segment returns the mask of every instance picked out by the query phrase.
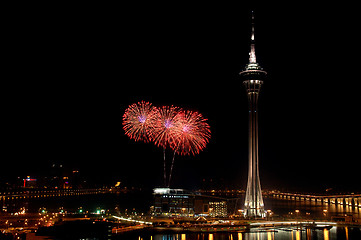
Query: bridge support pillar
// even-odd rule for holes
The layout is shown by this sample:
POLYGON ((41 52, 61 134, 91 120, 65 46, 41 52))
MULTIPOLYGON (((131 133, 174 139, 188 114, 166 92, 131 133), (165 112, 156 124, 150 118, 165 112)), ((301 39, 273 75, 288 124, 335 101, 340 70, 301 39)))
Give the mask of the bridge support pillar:
POLYGON ((351 206, 353 207, 357 207, 357 198, 351 198, 351 206))
POLYGON ((347 204, 351 207, 355 206, 354 205, 354 202, 352 197, 350 197, 349 200, 349 204, 347 204))

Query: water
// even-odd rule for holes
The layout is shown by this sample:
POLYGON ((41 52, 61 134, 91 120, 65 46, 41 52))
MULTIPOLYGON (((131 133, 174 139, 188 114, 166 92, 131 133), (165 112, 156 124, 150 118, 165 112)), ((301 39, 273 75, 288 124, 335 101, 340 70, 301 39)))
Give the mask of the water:
POLYGON ((329 230, 301 230, 292 229, 282 230, 278 229, 260 232, 260 231, 243 232, 233 233, 187 233, 165 234, 143 235, 124 236, 124 237, 118 239, 135 240, 310 240, 316 240, 320 239, 327 240, 361 240, 361 233, 359 228, 347 228, 334 227, 329 230))

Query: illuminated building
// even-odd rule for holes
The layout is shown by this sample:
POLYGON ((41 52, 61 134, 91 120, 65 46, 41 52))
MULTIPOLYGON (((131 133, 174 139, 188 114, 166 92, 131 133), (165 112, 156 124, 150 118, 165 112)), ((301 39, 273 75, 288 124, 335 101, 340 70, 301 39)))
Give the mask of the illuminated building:
POLYGON ((30 175, 29 177, 28 175, 26 179, 23 179, 23 187, 26 188, 34 188, 38 185, 36 185, 37 179, 31 178, 30 179, 30 175))
POLYGON ((218 201, 216 202, 209 202, 209 216, 214 217, 226 217, 228 216, 227 211, 227 202, 225 201, 218 201))
POLYGON ((152 214, 156 216, 190 216, 194 215, 194 201, 195 195, 182 189, 159 188, 155 188, 153 192, 154 196, 154 204, 152 214))
POLYGON ((265 217, 264 205, 261 190, 259 174, 258 140, 258 98, 260 90, 267 73, 259 65, 256 60, 255 48, 254 25, 254 16, 252 11, 252 20, 251 43, 249 58, 249 62, 240 74, 247 92, 249 107, 249 145, 248 162, 249 166, 247 187, 245 199, 244 213, 246 217, 252 218, 265 217))
POLYGON ((227 202, 222 200, 217 199, 210 196, 198 194, 181 189, 160 188, 156 188, 153 190, 154 200, 154 204, 151 208, 151 213, 153 216, 170 217, 187 217, 200 216, 223 217, 227 217, 227 202))

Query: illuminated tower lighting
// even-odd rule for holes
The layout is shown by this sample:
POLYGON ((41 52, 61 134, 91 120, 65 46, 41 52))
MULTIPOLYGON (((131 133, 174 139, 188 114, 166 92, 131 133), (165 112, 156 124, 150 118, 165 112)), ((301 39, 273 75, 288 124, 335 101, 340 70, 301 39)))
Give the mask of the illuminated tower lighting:
POLYGON ((256 61, 255 46, 254 16, 253 11, 252 10, 252 20, 251 43, 249 57, 249 62, 240 74, 247 92, 249 107, 249 151, 248 155, 249 163, 248 178, 244 209, 244 216, 250 218, 260 218, 265 217, 264 204, 262 196, 259 174, 258 140, 258 98, 261 86, 267 74, 256 61))

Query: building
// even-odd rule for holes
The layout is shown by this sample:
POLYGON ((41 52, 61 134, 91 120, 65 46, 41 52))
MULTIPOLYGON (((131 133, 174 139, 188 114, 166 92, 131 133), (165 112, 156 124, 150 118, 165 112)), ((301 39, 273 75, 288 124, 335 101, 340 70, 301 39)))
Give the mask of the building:
POLYGON ((228 216, 227 209, 227 202, 225 201, 217 201, 215 202, 209 202, 209 216, 214 217, 226 217, 228 216))
POLYGON ((256 61, 255 46, 254 16, 254 15, 252 11, 251 47, 250 45, 249 62, 240 74, 242 80, 247 92, 249 111, 249 144, 248 162, 249 166, 247 187, 245 199, 244 213, 245 217, 256 218, 265 217, 264 205, 262 195, 259 174, 258 140, 258 98, 263 81, 267 74, 256 61))
POLYGON ((154 205, 152 211, 152 215, 157 216, 194 216, 194 201, 195 195, 182 189, 158 188, 153 189, 154 201, 154 205))
POLYGON ((153 189, 154 203, 151 209, 151 213, 153 216, 164 217, 194 217, 199 216, 222 217, 228 217, 227 208, 227 201, 216 198, 209 196, 198 194, 181 189, 159 188, 153 189))
POLYGON ((33 178, 30 178, 30 176, 27 176, 27 178, 23 179, 23 188, 36 188, 37 186, 37 179, 33 178))

